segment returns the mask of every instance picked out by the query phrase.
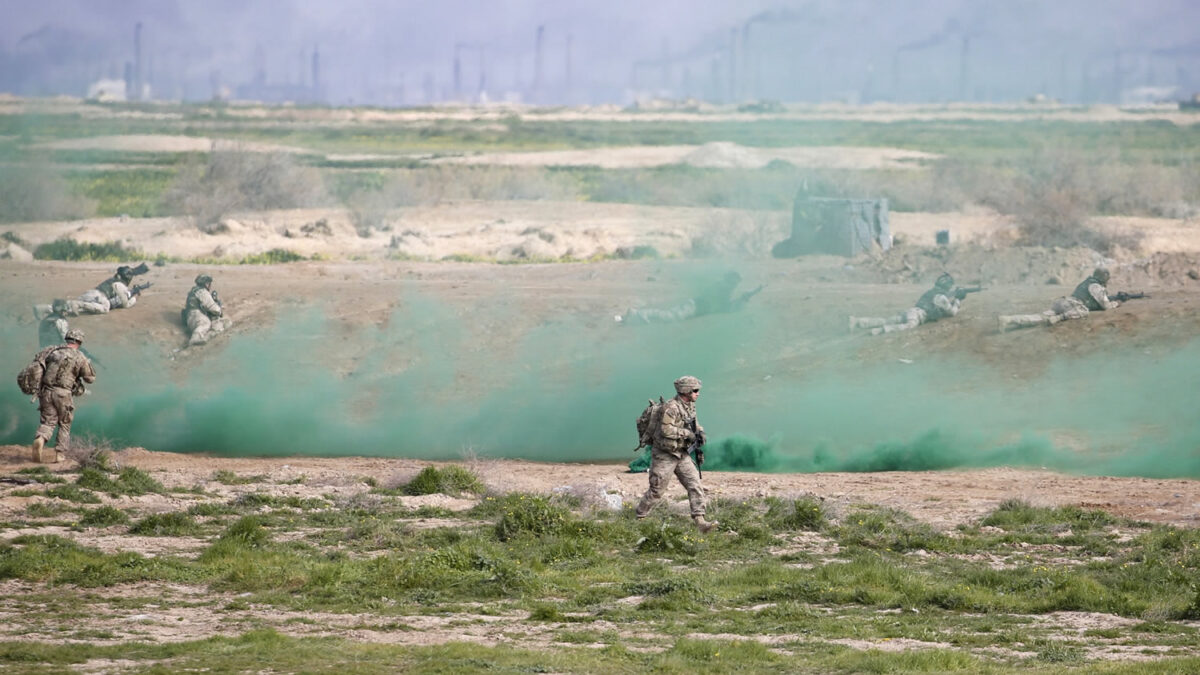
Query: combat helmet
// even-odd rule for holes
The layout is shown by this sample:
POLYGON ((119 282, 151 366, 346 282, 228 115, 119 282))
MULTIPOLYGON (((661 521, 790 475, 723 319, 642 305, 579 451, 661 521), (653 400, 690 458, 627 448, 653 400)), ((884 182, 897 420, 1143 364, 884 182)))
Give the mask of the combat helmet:
POLYGON ((943 273, 935 280, 935 287, 939 289, 947 290, 953 287, 955 282, 952 276, 948 273, 943 273))
POLYGON ((123 282, 127 283, 132 280, 135 275, 134 271, 132 267, 123 265, 118 267, 116 274, 123 282))
POLYGON ((195 285, 200 286, 206 286, 212 283, 213 280, 212 277, 206 274, 199 274, 195 279, 195 285))
POLYGON ((68 310, 69 306, 68 302, 64 299, 59 298, 53 300, 51 306, 51 313, 55 315, 63 314, 68 310))
POLYGON ((1093 271, 1091 277, 1103 285, 1108 283, 1110 277, 1110 273, 1108 269, 1104 267, 1096 267, 1093 271))
POLYGON ((689 375, 683 376, 674 381, 675 390, 680 394, 687 394, 701 389, 702 383, 698 378, 689 375))
POLYGON ((72 328, 65 333, 64 340, 67 342, 73 342, 77 344, 82 344, 86 335, 83 330, 76 328, 72 328))

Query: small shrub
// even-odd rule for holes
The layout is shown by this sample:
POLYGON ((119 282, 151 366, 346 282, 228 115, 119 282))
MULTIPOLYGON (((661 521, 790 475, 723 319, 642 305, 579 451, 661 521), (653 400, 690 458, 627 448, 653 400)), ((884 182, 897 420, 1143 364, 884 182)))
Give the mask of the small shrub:
POLYGON ((149 515, 133 524, 129 530, 130 534, 150 536, 184 536, 194 534, 199 531, 199 527, 191 517, 185 513, 179 512, 169 512, 171 513, 155 514, 149 515))
POLYGON ((106 472, 113 471, 115 467, 112 456, 112 444, 105 439, 91 436, 82 436, 73 438, 67 454, 82 469, 91 468, 106 472))
POLYGON ((89 510, 81 517, 79 524, 86 527, 103 527, 128 523, 130 519, 126 513, 114 507, 107 505, 89 510))
POLYGON ((507 541, 521 534, 529 534, 537 536, 558 533, 571 519, 571 513, 566 509, 553 503, 545 496, 509 495, 505 509, 495 527, 496 537, 502 541, 507 541))
POLYGON ((140 495, 150 493, 165 493, 164 486, 144 471, 135 467, 130 466, 123 469, 118 476, 117 482, 123 494, 134 495, 140 495))
POLYGON ((450 465, 439 469, 433 466, 426 467, 402 488, 404 494, 409 495, 444 494, 481 493, 484 489, 482 482, 472 473, 465 468, 455 465, 450 465))

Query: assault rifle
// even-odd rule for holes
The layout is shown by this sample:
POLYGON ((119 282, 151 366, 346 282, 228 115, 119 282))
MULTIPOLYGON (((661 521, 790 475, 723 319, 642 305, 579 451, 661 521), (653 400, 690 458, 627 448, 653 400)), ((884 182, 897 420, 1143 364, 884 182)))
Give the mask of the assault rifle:
POLYGON ((765 288, 765 285, 760 285, 752 290, 744 293, 741 295, 732 303, 733 307, 739 309, 747 303, 751 299, 765 288))
POLYGON ((152 282, 145 282, 147 283, 133 285, 130 291, 130 296, 135 297, 139 295, 139 294, 152 286, 152 282))
POLYGON ((953 292, 956 299, 961 300, 965 299, 968 294, 980 292, 984 289, 980 284, 975 286, 963 287, 956 287, 953 292))
POLYGON ((1152 297, 1143 292, 1129 292, 1121 291, 1109 297, 1120 302, 1136 299, 1142 299, 1152 297))
POLYGON ((695 462, 700 478, 702 478, 702 466, 705 460, 703 447, 706 443, 706 436, 703 432, 698 430, 696 420, 694 417, 686 422, 685 426, 694 433, 694 439, 687 449, 687 452, 695 462))

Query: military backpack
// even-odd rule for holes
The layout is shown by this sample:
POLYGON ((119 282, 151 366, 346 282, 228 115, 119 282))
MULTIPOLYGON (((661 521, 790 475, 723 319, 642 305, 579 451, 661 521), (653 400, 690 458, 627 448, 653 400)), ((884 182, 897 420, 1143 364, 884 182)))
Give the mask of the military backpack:
POLYGON ((30 364, 25 367, 17 376, 17 382, 20 389, 25 395, 37 395, 40 391, 45 372, 45 359, 56 348, 47 348, 38 353, 30 364))
POLYGON ((657 402, 652 399, 648 399, 648 404, 636 420, 636 426, 639 439, 639 443, 635 451, 652 444, 661 422, 662 410, 665 403, 664 399, 660 396, 657 402))

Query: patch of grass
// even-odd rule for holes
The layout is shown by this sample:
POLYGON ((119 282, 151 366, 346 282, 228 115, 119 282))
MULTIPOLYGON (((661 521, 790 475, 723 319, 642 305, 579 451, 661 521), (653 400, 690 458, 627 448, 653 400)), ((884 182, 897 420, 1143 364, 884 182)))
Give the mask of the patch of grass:
POLYGON ((131 466, 123 468, 115 480, 99 469, 87 467, 81 470, 77 484, 83 487, 100 492, 104 492, 112 496, 125 495, 140 495, 150 493, 164 493, 165 489, 162 485, 143 470, 131 466))
POLYGON ((87 261, 121 262, 138 259, 143 257, 141 252, 135 249, 126 249, 123 243, 115 241, 100 243, 82 243, 68 237, 48 243, 39 245, 33 251, 34 258, 40 260, 87 261))
POLYGON ((913 551, 918 549, 943 551, 954 548, 954 543, 946 536, 937 532, 930 526, 916 520, 902 511, 880 507, 857 509, 846 514, 838 527, 834 528, 835 536, 842 546, 855 546, 877 550, 897 552, 913 551))
POLYGON ((104 527, 125 524, 130 521, 130 517, 123 511, 109 505, 105 505, 100 507, 86 511, 80 519, 79 524, 85 527, 104 527))
POLYGON ((67 480, 53 473, 45 466, 38 465, 40 466, 22 468, 15 472, 18 474, 28 476, 35 479, 40 483, 47 484, 62 484, 67 480))
POLYGON ((130 534, 149 536, 187 536, 196 534, 200 532, 200 527, 188 514, 181 512, 171 512, 159 514, 151 514, 134 523, 129 530, 130 534))
POLYGON ((85 503, 96 504, 101 502, 100 498, 95 495, 92 491, 82 488, 74 484, 59 485, 46 491, 46 496, 79 503, 85 503))
POLYGON ((418 495, 437 494, 458 495, 466 493, 477 494, 484 492, 484 487, 480 479, 468 470, 458 465, 449 465, 439 469, 434 466, 425 467, 415 477, 402 487, 401 492, 407 495, 418 495))
POLYGON ((60 514, 72 508, 59 503, 39 501, 28 504, 25 508, 26 515, 32 518, 51 518, 60 514))
POLYGON ((816 497, 807 496, 802 498, 790 501, 785 501, 774 498, 767 498, 768 509, 766 515, 766 519, 775 530, 791 530, 820 531, 826 527, 828 517, 823 501, 816 497))
POLYGON ((133 217, 150 217, 166 215, 161 204, 164 192, 175 175, 174 171, 167 169, 132 168, 100 171, 76 171, 69 173, 67 177, 74 191, 95 202, 95 214, 101 217, 112 217, 126 215, 133 217))
POLYGON ((640 552, 666 553, 678 556, 689 557, 695 556, 699 551, 699 546, 705 539, 690 525, 685 527, 667 520, 656 520, 648 519, 639 523, 640 538, 635 545, 636 549, 640 552))
POLYGON ((523 534, 540 536, 559 532, 574 518, 566 508, 551 502, 546 496, 519 494, 507 496, 498 522, 495 527, 495 535, 503 542, 523 534))
POLYGON ((248 255, 241 259, 239 264, 252 265, 264 265, 288 263, 307 260, 308 258, 303 255, 290 250, 277 248, 261 253, 248 255))
POLYGON ((242 485, 262 482, 266 480, 266 476, 261 475, 247 476, 240 476, 230 470, 222 469, 214 472, 211 480, 218 482, 225 485, 242 485))

